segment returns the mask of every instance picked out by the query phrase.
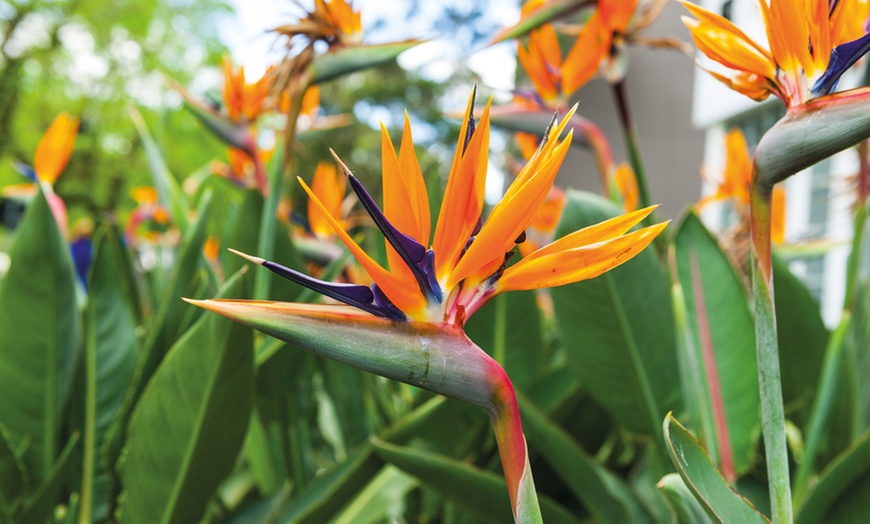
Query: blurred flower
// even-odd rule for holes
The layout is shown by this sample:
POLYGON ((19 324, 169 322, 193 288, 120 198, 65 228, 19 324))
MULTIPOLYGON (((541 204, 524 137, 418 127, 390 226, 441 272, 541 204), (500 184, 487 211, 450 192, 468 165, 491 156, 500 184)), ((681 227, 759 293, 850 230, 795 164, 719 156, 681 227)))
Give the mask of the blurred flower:
MULTIPOLYGON (((726 137, 726 165, 714 193, 703 198, 696 204, 696 208, 700 210, 713 201, 729 200, 739 218, 739 228, 748 231, 750 215, 750 189, 752 178, 752 162, 743 133, 738 129, 732 129, 726 137)), ((782 243, 784 238, 785 218, 785 191, 782 186, 778 186, 773 190, 771 217, 771 233, 773 242, 782 243)))
POLYGON ((230 120, 237 122, 253 123, 265 111, 269 109, 268 101, 272 82, 271 68, 259 79, 253 83, 247 84, 243 65, 235 69, 230 58, 226 55, 223 60, 224 84, 223 97, 226 113, 230 120))
MULTIPOLYGON (((625 75, 627 56, 624 52, 625 44, 635 44, 653 47, 667 47, 685 50, 685 44, 673 38, 651 39, 639 35, 659 16, 667 0, 599 0, 597 9, 581 29, 574 31, 563 27, 562 32, 576 33, 576 40, 563 60, 556 32, 552 25, 544 23, 528 33, 527 47, 519 44, 518 59, 535 87, 537 94, 545 104, 551 105, 555 102, 566 104, 572 95, 596 75, 601 74, 611 83, 618 83, 625 75)), ((531 2, 524 6, 523 19, 538 11, 539 5, 526 9, 531 2)))
POLYGON ((639 194, 638 186, 636 176, 631 166, 627 163, 621 163, 617 168, 614 175, 614 183, 618 194, 623 203, 623 207, 626 212, 630 212, 637 209, 639 194))
POLYGON ((130 244, 135 244, 139 238, 151 242, 156 242, 160 236, 160 230, 165 228, 169 223, 169 214, 165 207, 159 203, 159 198, 156 188, 149 186, 139 186, 133 188, 130 193, 131 197, 136 201, 137 205, 129 215, 125 229, 125 237, 130 244), (143 224, 157 227, 142 230, 143 224))
POLYGON ((305 183, 301 182, 318 210, 376 283, 370 289, 363 286, 334 285, 318 281, 269 261, 249 257, 272 270, 335 299, 357 307, 375 315, 400 320, 445 322, 459 326, 488 299, 504 291, 540 288, 566 284, 593 277, 625 261, 645 247, 665 227, 665 223, 624 234, 651 212, 649 208, 576 232, 534 252, 508 268, 508 264, 541 205, 545 202, 572 138, 558 139, 571 115, 549 129, 539 149, 510 186, 501 202, 495 206, 486 222, 482 224, 483 196, 489 138, 489 104, 485 109, 478 127, 471 115, 472 105, 470 101, 430 249, 430 210, 425 183, 414 152, 410 126, 407 117, 398 156, 385 129, 382 138, 384 204, 383 212, 348 169, 340 164, 354 192, 386 238, 389 269, 385 269, 360 248, 317 195, 305 183))
POLYGON ((786 0, 759 1, 767 35, 767 46, 759 45, 727 19, 691 3, 679 0, 697 19, 683 17, 684 22, 690 30, 698 49, 711 59, 723 65, 729 71, 721 73, 708 70, 713 76, 735 90, 756 100, 764 100, 771 94, 777 95, 788 107, 801 105, 813 97, 830 93, 836 86, 842 74, 870 49, 870 35, 866 34, 864 24, 868 18, 868 5, 867 1, 786 0))
POLYGON ((73 227, 70 242, 70 250, 76 274, 82 286, 87 290, 88 278, 91 265, 93 253, 92 239, 94 227, 93 221, 86 218, 77 221, 73 227))
POLYGON ((225 164, 215 160, 210 166, 211 172, 236 184, 237 186, 250 189, 258 187, 257 175, 257 164, 263 166, 267 164, 273 154, 273 150, 256 149, 257 162, 254 161, 248 153, 242 150, 233 147, 227 149, 227 157, 229 164, 225 164))
POLYGON ((77 136, 80 120, 65 113, 60 113, 52 122, 39 141, 34 156, 33 167, 22 164, 16 167, 33 182, 4 187, 1 195, 8 197, 30 197, 36 194, 37 188, 36 183, 40 184, 62 234, 66 236, 68 232, 68 224, 66 207, 64 202, 54 191, 53 186, 65 168, 71 156, 77 136))
MULTIPOLYGON (((343 228, 347 227, 343 217, 343 206, 347 184, 347 180, 343 173, 339 173, 335 165, 328 162, 319 162, 316 168, 310 190, 316 195, 322 206, 334 222, 338 224, 343 228)), ((333 238, 334 232, 329 221, 314 201, 309 199, 307 213, 310 230, 317 236, 321 238, 333 238)))
POLYGON ((315 0, 314 9, 308 13, 297 22, 276 27, 273 32, 292 38, 298 36, 303 36, 311 41, 320 40, 325 41, 332 45, 355 45, 362 42, 363 34, 360 11, 354 11, 351 5, 344 0, 315 0))

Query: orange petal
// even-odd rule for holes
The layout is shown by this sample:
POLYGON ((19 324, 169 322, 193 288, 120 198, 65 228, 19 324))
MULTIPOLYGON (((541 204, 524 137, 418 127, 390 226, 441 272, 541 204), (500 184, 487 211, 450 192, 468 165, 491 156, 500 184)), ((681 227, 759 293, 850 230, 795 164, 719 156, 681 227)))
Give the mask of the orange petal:
POLYGON ((679 0, 698 20, 682 17, 682 21, 690 29, 693 39, 700 50, 710 58, 730 68, 754 73, 767 78, 773 79, 775 75, 775 65, 773 55, 750 38, 729 20, 719 15, 686 1, 679 0))
POLYGON ((774 244, 783 244, 785 233, 786 192, 783 186, 776 186, 772 194, 771 209, 771 239, 774 244))
POLYGON ((459 261, 448 279, 446 286, 449 290, 461 281, 470 276, 482 279, 495 272, 502 263, 506 252, 513 248, 515 241, 527 227, 537 209, 545 200, 571 143, 572 134, 570 133, 546 160, 545 164, 529 178, 521 189, 506 197, 495 207, 478 235, 467 251, 459 261))
POLYGON ((618 166, 614 175, 615 183, 623 201, 623 206, 626 212, 634 211, 637 207, 639 196, 639 191, 636 176, 630 165, 626 163, 623 163, 618 166))
POLYGON ((475 129, 476 130, 463 154, 463 146, 467 123, 471 108, 470 101, 466 114, 466 122, 462 128, 457 149, 445 191, 433 240, 433 249, 435 253, 436 274, 439 281, 455 266, 461 252, 481 217, 483 209, 484 192, 487 167, 490 129, 490 98, 475 129))
POLYGON ((601 19, 601 15, 597 12, 590 17, 565 59, 562 71, 562 92, 569 96, 581 87, 593 77, 597 71, 600 63, 606 57, 610 44, 611 36, 601 19))
MULTIPOLYGON (((312 180, 312 190, 327 211, 328 215, 334 218, 341 225, 342 207, 346 191, 346 179, 344 175, 338 172, 335 165, 329 162, 319 162, 312 180)), ((333 229, 313 200, 309 200, 307 211, 310 229, 319 236, 329 236, 333 233, 333 229)))
POLYGON ((625 233, 648 216, 657 206, 652 206, 624 214, 573 232, 534 252, 517 263, 517 265, 530 263, 535 259, 563 251, 575 249, 609 240, 625 233))
POLYGON ((537 257, 526 263, 522 260, 507 270, 497 284, 497 292, 512 290, 523 290, 559 286, 593 278, 629 260, 641 251, 666 227, 668 223, 661 223, 602 243, 553 253, 548 255, 537 257))
POLYGON ((409 210, 414 218, 415 226, 407 231, 402 230, 405 234, 410 235, 418 242, 425 246, 429 246, 429 237, 432 232, 432 219, 429 213, 429 194, 426 188, 426 181, 423 177, 423 172, 420 168, 420 164, 417 160, 417 154, 414 150, 414 139, 411 135, 411 123, 406 110, 405 115, 405 127, 402 133, 402 142, 399 148, 399 165, 408 195, 408 205, 405 209, 406 214, 409 210))
POLYGON ((61 113, 54 120, 39 142, 34 157, 34 169, 39 179, 53 185, 66 166, 71 155, 76 139, 79 124, 79 120, 65 113, 61 113))
POLYGON ((367 254, 350 236, 335 219, 331 216, 326 208, 303 180, 299 178, 299 182, 333 229, 336 234, 351 252, 360 264, 389 299, 401 310, 410 316, 424 308, 426 304, 426 298, 422 295, 416 282, 413 278, 409 280, 403 279, 398 275, 390 273, 367 254))

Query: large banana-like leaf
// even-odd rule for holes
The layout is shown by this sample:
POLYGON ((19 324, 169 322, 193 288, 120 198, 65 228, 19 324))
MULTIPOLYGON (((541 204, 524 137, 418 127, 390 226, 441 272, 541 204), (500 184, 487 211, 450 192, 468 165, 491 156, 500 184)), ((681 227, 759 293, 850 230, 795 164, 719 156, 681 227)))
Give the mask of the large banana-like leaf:
MULTIPOLYGON (((625 264, 594 279, 552 289, 554 308, 570 365, 586 390, 620 422, 632 431, 654 436, 661 435, 661 421, 668 410, 680 410, 679 386, 673 315, 668 281, 653 251, 647 250, 625 264)), ((556 236, 620 215, 620 209, 597 195, 571 191, 556 236)))
MULTIPOLYGON (((133 523, 182 523, 199 521, 222 479, 231 471, 241 448, 252 409, 254 389, 253 344, 251 330, 214 315, 206 315, 199 320, 173 347, 148 385, 130 420, 126 449, 120 467, 125 492, 122 496, 121 509, 123 521, 133 523)), ((242 294, 241 278, 238 274, 227 282, 223 292, 229 295, 242 294)))
POLYGON ((713 414, 713 427, 703 429, 711 432, 704 441, 716 443, 716 450, 708 450, 716 458, 721 469, 742 474, 749 470, 755 462, 756 448, 760 433, 760 402, 757 384, 757 364, 755 352, 754 326, 744 286, 716 239, 710 234, 695 214, 690 211, 681 222, 674 244, 677 272, 686 305, 687 323, 692 335, 698 376, 703 377, 704 390, 692 392, 695 397, 707 403, 707 411, 713 414))
POLYGON ((0 418, 13 447, 26 443, 23 459, 36 486, 45 478, 55 461, 61 442, 61 415, 69 393, 79 345, 81 328, 77 308, 75 275, 68 247, 60 231, 43 193, 39 192, 33 200, 20 224, 10 256, 11 265, 0 289, 0 403, 0 418))
POLYGON ((109 500, 109 465, 102 450, 104 437, 120 407, 133 372, 137 348, 136 325, 132 306, 118 282, 126 259, 119 232, 114 227, 108 227, 98 234, 90 277, 90 295, 85 314, 86 330, 85 364, 82 368, 84 389, 84 425, 83 429, 84 459, 80 506, 93 521, 103 520, 108 516, 109 500))

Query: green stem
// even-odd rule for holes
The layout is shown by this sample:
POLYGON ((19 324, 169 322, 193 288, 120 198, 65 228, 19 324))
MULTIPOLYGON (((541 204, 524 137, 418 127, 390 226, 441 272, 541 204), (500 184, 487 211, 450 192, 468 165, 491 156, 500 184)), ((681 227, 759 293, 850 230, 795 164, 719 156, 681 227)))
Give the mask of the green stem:
POLYGON ((507 302, 503 293, 493 299, 495 308, 495 318, 493 326, 494 335, 493 342, 493 357, 497 362, 503 366, 505 365, 506 351, 507 317, 507 302))
POLYGON ((770 207, 773 187, 759 181, 758 168, 756 164, 751 191, 752 280, 755 310, 756 345, 762 421, 762 431, 764 442, 773 522, 777 524, 790 524, 793 520, 784 412, 778 350, 771 257, 770 207))
POLYGON ((96 355, 96 320, 93 307, 89 307, 86 317, 88 322, 87 329, 88 333, 85 351, 85 419, 83 431, 83 457, 81 491, 78 522, 84 524, 91 522, 91 510, 93 495, 93 488, 95 453, 96 386, 96 374, 97 370, 96 355))
MULTIPOLYGON (((289 179, 294 171, 294 157, 292 153, 296 135, 296 122, 301 111, 305 88, 298 95, 293 98, 287 117, 284 150, 284 162, 279 158, 272 159, 274 167, 269 174, 269 189, 263 209, 258 239, 257 255, 268 260, 273 259, 275 234, 278 226, 277 211, 283 189, 285 179, 289 179)), ((272 272, 266 271, 260 271, 255 274, 254 290, 253 297, 259 299, 268 299, 272 272)))
POLYGON ((639 146, 636 129, 632 118, 624 78, 618 82, 611 84, 618 109, 620 123, 622 127, 623 135, 630 162, 637 181, 639 197, 639 207, 644 208, 650 205, 651 199, 644 165, 639 146))

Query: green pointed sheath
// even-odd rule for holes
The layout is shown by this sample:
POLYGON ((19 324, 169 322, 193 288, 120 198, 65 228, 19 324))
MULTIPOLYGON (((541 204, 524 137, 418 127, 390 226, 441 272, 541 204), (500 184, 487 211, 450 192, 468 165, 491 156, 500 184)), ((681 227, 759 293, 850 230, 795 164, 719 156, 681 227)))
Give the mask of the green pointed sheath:
POLYGON ((190 303, 227 317, 316 354, 382 376, 476 405, 485 409, 492 420, 516 521, 524 523, 541 522, 540 510, 528 461, 526 445, 513 386, 501 366, 468 338, 462 329, 446 323, 398 322, 370 315, 351 307, 250 300, 186 300, 190 303))
POLYGON ((820 161, 857 144, 870 136, 870 88, 865 87, 842 92, 814 99, 793 108, 762 137, 757 148, 754 160, 760 183, 771 187, 798 172, 820 161))

